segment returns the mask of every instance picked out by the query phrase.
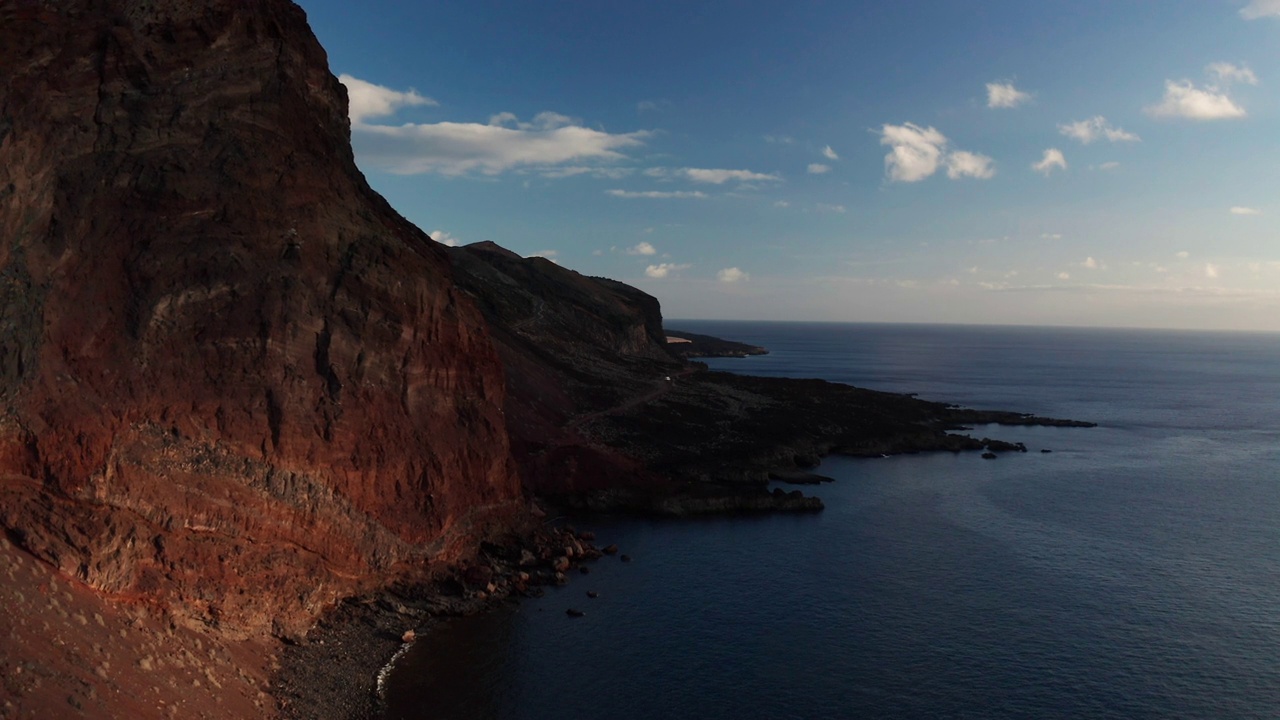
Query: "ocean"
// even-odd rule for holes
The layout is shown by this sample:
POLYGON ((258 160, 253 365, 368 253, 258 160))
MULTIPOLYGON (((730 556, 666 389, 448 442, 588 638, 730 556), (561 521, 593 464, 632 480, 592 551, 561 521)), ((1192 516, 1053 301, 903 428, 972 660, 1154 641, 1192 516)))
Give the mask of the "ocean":
POLYGON ((452 621, 421 639, 396 665, 386 684, 387 718, 617 719, 704 718, 1280 718, 1280 335, 1008 327, 667 321, 667 326, 765 346, 769 356, 708 361, 713 368, 749 374, 821 378, 973 407, 1014 410, 1098 422, 1092 429, 979 427, 974 433, 1025 443, 1031 451, 983 461, 977 453, 939 453, 873 459, 827 458, 818 471, 837 480, 811 490, 827 502, 823 513, 674 520, 602 518, 577 525, 634 557, 630 564, 607 557, 546 596, 486 614, 452 621), (584 618, 566 617, 568 607, 585 610, 584 618))

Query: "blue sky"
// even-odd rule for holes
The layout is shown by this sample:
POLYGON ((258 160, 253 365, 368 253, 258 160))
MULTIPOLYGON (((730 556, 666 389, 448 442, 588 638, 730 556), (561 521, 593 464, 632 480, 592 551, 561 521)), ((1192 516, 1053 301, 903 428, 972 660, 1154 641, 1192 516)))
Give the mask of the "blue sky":
POLYGON ((666 317, 699 318, 1124 326, 1280 330, 1280 0, 1001 2, 371 2, 301 1, 351 99, 356 159, 374 187, 408 218, 445 243, 491 240, 524 255, 544 254, 568 268, 629 282, 660 298, 666 317))

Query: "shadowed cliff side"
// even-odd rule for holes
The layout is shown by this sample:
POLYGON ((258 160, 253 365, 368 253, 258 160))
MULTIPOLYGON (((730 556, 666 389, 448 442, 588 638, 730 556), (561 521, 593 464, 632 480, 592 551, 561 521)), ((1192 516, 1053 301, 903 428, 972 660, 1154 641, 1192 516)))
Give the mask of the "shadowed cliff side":
POLYGON ((508 389, 505 415, 514 453, 527 489, 537 494, 554 495, 586 492, 613 487, 635 487, 661 492, 668 477, 651 472, 633 457, 584 438, 577 429, 584 419, 646 395, 661 378, 681 372, 685 364, 667 352, 658 300, 634 287, 603 278, 587 277, 540 257, 524 258, 488 241, 450 250, 458 281, 486 315, 503 361, 508 389))
POLYGON ((0 15, 0 347, 0 523, 19 545, 97 590, 167 607, 178 616, 237 632, 271 629, 293 635, 335 599, 453 557, 491 520, 510 515, 522 504, 501 410, 505 392, 501 366, 480 312, 456 289, 444 251, 392 210, 367 184, 352 160, 345 94, 299 8, 283 0, 158 3, 87 0, 61 3, 5 3, 0 15))

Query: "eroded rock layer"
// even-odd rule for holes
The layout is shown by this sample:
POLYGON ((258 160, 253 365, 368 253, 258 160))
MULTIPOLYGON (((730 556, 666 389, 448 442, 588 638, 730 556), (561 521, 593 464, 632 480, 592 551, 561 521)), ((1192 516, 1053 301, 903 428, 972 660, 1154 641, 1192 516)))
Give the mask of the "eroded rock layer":
POLYGON ((295 632, 332 599, 449 556, 486 524, 516 511, 521 495, 504 428, 504 374, 480 313, 455 286, 445 253, 371 191, 352 161, 345 95, 298 7, 280 0, 146 3, 83 0, 57 3, 17 2, 0 10, 0 370, 0 522, 16 542, 97 590, 167 605, 181 616, 218 624, 227 630, 295 632))

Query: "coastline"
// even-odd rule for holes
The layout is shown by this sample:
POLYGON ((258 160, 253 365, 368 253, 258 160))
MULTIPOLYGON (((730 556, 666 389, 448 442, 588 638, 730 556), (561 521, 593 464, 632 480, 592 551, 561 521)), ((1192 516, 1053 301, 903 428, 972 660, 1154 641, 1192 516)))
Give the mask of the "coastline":
MULTIPOLYGON (((618 548, 596 548, 591 532, 579 533, 571 526, 549 527, 543 525, 524 537, 508 537, 501 546, 484 542, 472 565, 446 569, 430 584, 392 587, 361 598, 350 598, 323 615, 303 638, 280 648, 278 669, 269 683, 282 718, 374 720, 381 717, 380 683, 414 640, 405 640, 407 632, 420 639, 447 618, 484 612, 540 594, 540 585, 570 583, 576 568, 618 548)), ((867 458, 927 452, 973 452, 977 462, 979 452, 1028 452, 1022 444, 953 434, 979 425, 1095 427, 1095 423, 1042 417, 1010 411, 973 410, 919 400, 913 396, 869 391, 835 383, 785 380, 781 383, 830 389, 833 385, 855 394, 869 393, 883 401, 918 403, 933 412, 930 422, 913 432, 897 432, 851 444, 847 429, 824 436, 769 442, 767 437, 755 437, 757 449, 749 468, 735 467, 727 474, 735 479, 708 482, 704 470, 694 469, 703 482, 692 491, 647 492, 620 488, 541 499, 569 516, 569 522, 588 522, 593 513, 620 513, 667 517, 775 512, 821 512, 822 500, 797 490, 766 489, 770 481, 812 485, 831 480, 810 471, 827 455, 867 458)), ((749 384, 762 378, 736 375, 749 384)), ((593 422, 609 422, 602 416, 593 422)))
POLYGON ((277 668, 270 680, 270 690, 280 717, 289 720, 376 720, 382 713, 381 687, 387 674, 394 671, 394 661, 447 618, 476 614, 542 594, 543 586, 567 584, 584 564, 618 553, 617 546, 596 547, 592 531, 580 531, 569 525, 541 526, 522 536, 509 536, 499 543, 482 543, 479 553, 464 565, 443 569, 432 582, 389 587, 361 597, 347 599, 325 613, 303 636, 290 642, 281 641, 277 668))

